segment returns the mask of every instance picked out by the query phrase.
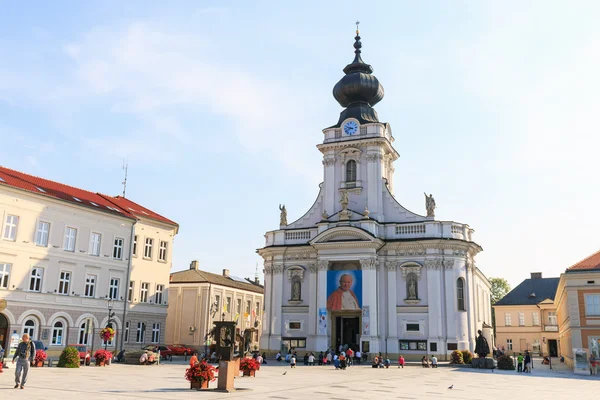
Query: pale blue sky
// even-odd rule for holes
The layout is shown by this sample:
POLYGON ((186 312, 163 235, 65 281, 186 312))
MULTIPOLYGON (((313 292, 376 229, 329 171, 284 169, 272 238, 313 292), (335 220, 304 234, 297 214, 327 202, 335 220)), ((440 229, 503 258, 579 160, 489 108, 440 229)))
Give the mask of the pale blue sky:
POLYGON ((199 259, 201 268, 216 272, 228 267, 235 275, 253 276, 264 232, 279 227, 278 203, 286 203, 290 221, 300 217, 315 200, 322 177, 321 155, 314 146, 322 140, 321 129, 337 122, 340 109, 330 92, 353 56, 354 20, 360 19, 364 60, 372 65, 387 94, 376 108, 382 121, 391 122, 400 158, 396 164, 396 197, 409 209, 424 213, 423 191, 435 194, 438 218, 468 223, 476 230, 474 239, 485 248, 476 261, 487 276, 505 276, 514 286, 535 270, 554 277, 573 263, 599 249, 598 230, 600 225, 598 169, 600 90, 600 3, 593 1, 475 1, 371 2, 347 1, 324 2, 140 1, 28 1, 3 5, 0 15, 0 165, 95 191, 116 195, 121 191, 123 157, 129 159, 128 197, 180 223, 181 230, 174 247, 174 270, 186 269, 191 259, 199 259))

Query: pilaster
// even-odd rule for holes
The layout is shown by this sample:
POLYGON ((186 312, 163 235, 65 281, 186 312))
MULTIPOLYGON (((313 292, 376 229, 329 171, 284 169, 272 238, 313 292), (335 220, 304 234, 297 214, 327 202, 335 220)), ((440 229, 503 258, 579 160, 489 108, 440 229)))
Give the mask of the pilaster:
POLYGON ((368 307, 369 313, 369 326, 366 327, 363 319, 361 341, 369 341, 370 346, 369 353, 378 353, 380 349, 378 326, 379 326, 379 317, 377 295, 377 273, 379 266, 378 258, 360 259, 363 281, 363 316, 365 311, 365 307, 368 307))
POLYGON ((398 354, 399 352, 397 313, 397 269, 398 261, 387 261, 385 264, 387 272, 387 283, 388 285, 387 290, 388 319, 387 340, 387 352, 390 354, 398 354))
MULTIPOLYGON (((327 272, 329 268, 330 261, 326 260, 318 260, 316 265, 317 273, 317 312, 313 315, 316 320, 318 317, 318 310, 327 306, 327 272)), ((314 350, 322 349, 326 349, 330 346, 329 339, 331 336, 331 317, 330 319, 329 311, 326 319, 327 323, 327 332, 324 336, 317 331, 314 350)))

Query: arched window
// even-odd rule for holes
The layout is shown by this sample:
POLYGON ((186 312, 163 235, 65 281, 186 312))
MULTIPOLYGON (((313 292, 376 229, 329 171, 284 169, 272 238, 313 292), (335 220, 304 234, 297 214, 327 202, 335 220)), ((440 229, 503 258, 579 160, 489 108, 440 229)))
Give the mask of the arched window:
POLYGON ((406 287, 407 299, 417 300, 418 298, 418 282, 417 277, 415 273, 409 273, 406 277, 406 287))
POLYGON ((55 322, 53 326, 52 331, 51 345, 56 345, 58 346, 63 344, 63 338, 64 328, 65 324, 60 320, 55 322))
POLYGON ((90 338, 91 330, 93 329, 91 321, 88 327, 88 322, 83 322, 79 329, 79 333, 78 337, 79 339, 78 343, 85 345, 87 345, 91 344, 90 338))
POLYGON ((294 275, 291 281, 291 300, 294 301, 301 301, 301 277, 297 275, 294 275))
POLYGON ((36 321, 33 319, 28 319, 25 323, 23 327, 23 334, 28 334, 31 339, 34 340, 36 339, 36 321))
POLYGON ((352 182, 356 181, 356 161, 354 160, 349 160, 346 164, 346 182, 352 182))
POLYGON ((464 279, 462 278, 458 278, 456 285, 457 293, 456 291, 457 298, 457 302, 458 310, 461 311, 466 311, 465 305, 464 290, 464 279))

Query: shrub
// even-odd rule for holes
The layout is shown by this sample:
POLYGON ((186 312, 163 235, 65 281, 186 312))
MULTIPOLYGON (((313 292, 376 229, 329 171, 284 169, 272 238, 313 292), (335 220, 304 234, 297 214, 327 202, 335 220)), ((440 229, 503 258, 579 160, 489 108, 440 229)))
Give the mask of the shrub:
POLYGON ((464 364, 463 355, 463 353, 462 352, 458 350, 454 350, 451 354, 451 360, 450 364, 464 364))
POLYGON ((468 350, 462 350, 462 356, 464 365, 465 364, 471 364, 473 357, 473 353, 472 353, 468 350))
POLYGON ((497 360, 497 365, 498 369, 505 370, 514 370, 515 368, 514 362, 513 358, 507 355, 501 355, 497 360))
POLYGON ((94 353, 94 357, 96 361, 96 363, 102 362, 106 362, 108 360, 113 358, 113 354, 109 351, 101 349, 99 349, 94 353))
POLYGON ((79 353, 77 349, 73 347, 66 347, 62 352, 59 359, 57 366, 61 368, 79 368, 80 364, 79 353))
POLYGON ((258 370, 260 367, 259 363, 254 359, 252 358, 244 358, 240 359, 240 370, 245 372, 249 372, 258 370))

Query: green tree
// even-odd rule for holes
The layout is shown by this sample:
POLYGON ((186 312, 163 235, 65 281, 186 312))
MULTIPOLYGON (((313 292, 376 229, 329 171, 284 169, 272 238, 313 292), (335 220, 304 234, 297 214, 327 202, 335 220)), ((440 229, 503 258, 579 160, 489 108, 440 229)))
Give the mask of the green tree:
MULTIPOLYGON (((511 289, 510 285, 505 278, 500 278, 494 277, 489 279, 489 281, 491 284, 491 294, 490 298, 492 306, 506 295, 511 289)), ((492 324, 495 337, 496 335, 495 312, 492 307, 492 324)))

